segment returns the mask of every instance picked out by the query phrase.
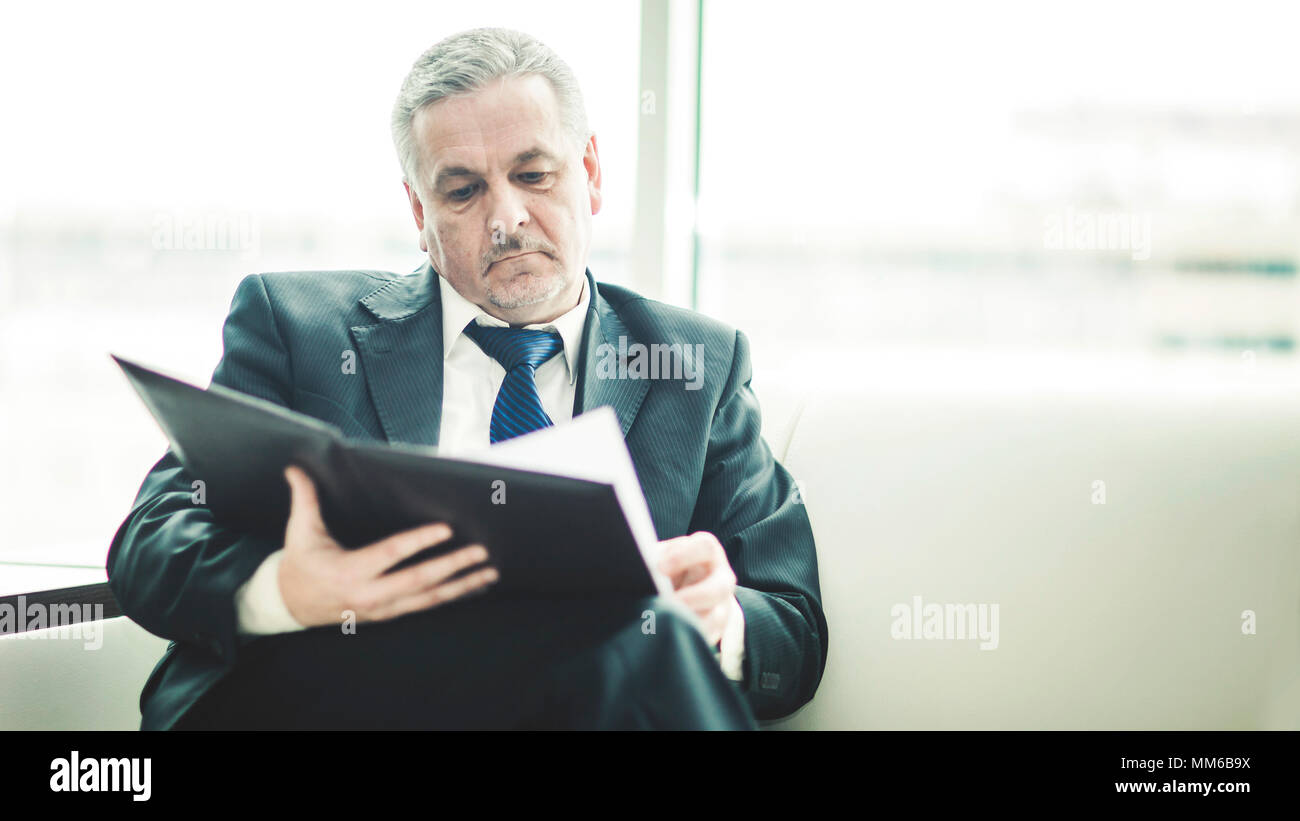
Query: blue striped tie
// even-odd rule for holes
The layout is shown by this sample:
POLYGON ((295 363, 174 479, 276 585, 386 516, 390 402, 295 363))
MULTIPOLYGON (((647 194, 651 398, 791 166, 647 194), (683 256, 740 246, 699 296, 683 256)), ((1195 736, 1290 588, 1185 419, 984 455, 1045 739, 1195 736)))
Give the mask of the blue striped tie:
POLYGON ((563 349, 563 341, 557 333, 538 330, 483 326, 472 320, 464 330, 484 352, 501 364, 507 372, 496 399, 490 425, 490 442, 494 443, 554 425, 542 406, 535 380, 535 369, 563 349))

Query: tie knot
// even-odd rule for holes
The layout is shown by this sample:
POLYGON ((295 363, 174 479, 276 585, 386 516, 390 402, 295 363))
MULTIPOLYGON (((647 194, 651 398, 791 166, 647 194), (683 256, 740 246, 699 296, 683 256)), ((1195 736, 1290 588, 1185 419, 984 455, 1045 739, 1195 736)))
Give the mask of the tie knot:
POLYGON ((509 372, 522 365, 527 365, 534 369, 551 358, 563 348, 563 342, 558 333, 548 331, 479 325, 476 321, 471 321, 464 330, 484 352, 500 363, 509 372))

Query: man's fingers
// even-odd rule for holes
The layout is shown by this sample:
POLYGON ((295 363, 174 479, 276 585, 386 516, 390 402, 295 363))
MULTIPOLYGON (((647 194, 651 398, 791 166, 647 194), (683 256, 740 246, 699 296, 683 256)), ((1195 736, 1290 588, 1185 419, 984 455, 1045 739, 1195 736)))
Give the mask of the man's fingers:
POLYGON ((680 589, 698 584, 709 576, 712 571, 711 562, 706 562, 693 565, 670 577, 675 591, 680 589))
POLYGON ((488 560, 488 553, 482 545, 473 544, 441 556, 429 559, 374 580, 367 585, 366 596, 381 608, 396 600, 424 593, 461 571, 488 560))
POLYGON ((694 565, 711 562, 715 558, 718 547, 716 540, 711 534, 702 532, 662 542, 663 550, 659 560, 659 569, 667 575, 674 576, 682 573, 694 565))
POLYGON ((398 563, 424 549, 446 541, 452 536, 452 530, 448 524, 439 522, 423 525, 397 533, 354 551, 357 561, 363 563, 367 578, 372 578, 380 575, 398 563))
POLYGON ((484 589, 497 581, 499 575, 495 568, 488 567, 462 576, 454 580, 397 600, 387 607, 379 609, 375 620, 391 619, 410 613, 421 611, 453 600, 474 592, 484 589))
POLYGON ((709 612, 708 616, 703 619, 706 630, 706 639, 712 647, 720 641, 725 630, 730 613, 729 602, 724 601, 709 612))
POLYGON ((677 589, 674 593, 682 603, 702 617, 717 607, 719 602, 726 603, 729 598, 734 595, 735 579, 729 570, 721 567, 700 582, 677 589))
POLYGON ((290 465, 284 471, 285 478, 290 487, 291 497, 290 510, 286 528, 286 545, 297 543, 300 539, 291 538, 294 535, 317 538, 330 536, 321 516, 317 493, 313 482, 305 472, 296 466, 290 465))

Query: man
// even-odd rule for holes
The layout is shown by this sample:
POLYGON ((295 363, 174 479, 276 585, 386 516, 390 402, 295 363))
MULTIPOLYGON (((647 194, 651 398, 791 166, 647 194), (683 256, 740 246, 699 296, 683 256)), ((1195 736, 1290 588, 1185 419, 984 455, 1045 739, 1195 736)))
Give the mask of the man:
POLYGON ((192 497, 192 480, 170 450, 150 473, 108 553, 109 581, 124 613, 172 643, 142 692, 143 727, 754 727, 754 719, 784 716, 812 697, 824 668, 827 643, 811 529, 791 479, 761 440, 745 336, 712 320, 595 281, 586 265, 593 216, 601 206, 601 168, 575 79, 559 57, 528 35, 481 28, 445 39, 416 61, 394 107, 393 133, 425 263, 412 277, 365 271, 271 274, 246 277, 234 297, 214 382, 330 421, 350 436, 468 450, 547 426, 600 405, 614 407, 662 543, 661 569, 672 580, 676 597, 567 599, 492 596, 491 545, 473 545, 389 573, 401 560, 451 537, 449 526, 435 522, 350 551, 329 537, 308 475, 290 467, 292 510, 282 545, 222 528, 192 497), (610 357, 658 345, 695 356, 673 363, 680 378, 647 379, 646 368, 610 357), (360 623, 354 636, 338 628, 351 615, 360 623))

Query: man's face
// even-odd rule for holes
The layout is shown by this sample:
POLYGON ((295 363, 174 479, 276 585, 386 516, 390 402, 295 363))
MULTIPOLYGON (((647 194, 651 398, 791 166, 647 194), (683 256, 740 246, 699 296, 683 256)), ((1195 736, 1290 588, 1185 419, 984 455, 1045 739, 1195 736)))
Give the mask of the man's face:
POLYGON ((550 83, 539 75, 498 80, 471 94, 441 100, 418 111, 412 121, 418 156, 417 179, 406 186, 423 249, 428 251, 432 266, 464 297, 492 315, 516 325, 550 321, 575 306, 580 298, 590 240, 591 218, 601 207, 600 172, 594 136, 580 149, 560 122, 558 103, 550 83))

